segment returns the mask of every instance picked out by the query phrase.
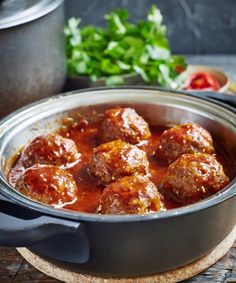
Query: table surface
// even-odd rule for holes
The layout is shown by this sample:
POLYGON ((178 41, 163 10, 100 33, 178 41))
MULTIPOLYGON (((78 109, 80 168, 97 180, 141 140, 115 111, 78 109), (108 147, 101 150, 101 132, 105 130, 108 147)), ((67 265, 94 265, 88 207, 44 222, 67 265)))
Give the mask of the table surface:
MULTIPOLYGON (((59 281, 49 277, 38 271, 24 260, 14 248, 0 247, 0 283, 10 283, 8 282, 16 283, 42 283, 54 283, 59 281)), ((221 282, 228 283, 232 282, 236 282, 236 241, 233 246, 225 256, 219 261, 214 265, 205 271, 198 275, 184 282, 192 283, 195 282, 214 282, 216 283, 221 282)), ((228 74, 232 80, 236 81, 236 55, 196 55, 192 56, 188 55, 187 59, 190 64, 201 64, 213 66, 220 68, 228 74)))

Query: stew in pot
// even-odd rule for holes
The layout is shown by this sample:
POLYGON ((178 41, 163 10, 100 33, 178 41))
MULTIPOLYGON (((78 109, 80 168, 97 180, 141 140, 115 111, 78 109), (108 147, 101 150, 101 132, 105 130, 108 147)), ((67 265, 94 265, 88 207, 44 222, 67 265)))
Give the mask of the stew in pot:
POLYGON ((197 202, 218 192, 230 182, 230 171, 231 161, 222 145, 213 140, 209 132, 196 123, 180 125, 170 128, 149 125, 134 109, 117 107, 105 111, 104 116, 91 119, 82 118, 76 119, 69 117, 65 118, 64 124, 58 132, 37 137, 23 149, 17 157, 8 174, 9 182, 18 190, 26 196, 32 199, 55 207, 85 212, 105 214, 141 214, 155 212, 170 209, 197 202))

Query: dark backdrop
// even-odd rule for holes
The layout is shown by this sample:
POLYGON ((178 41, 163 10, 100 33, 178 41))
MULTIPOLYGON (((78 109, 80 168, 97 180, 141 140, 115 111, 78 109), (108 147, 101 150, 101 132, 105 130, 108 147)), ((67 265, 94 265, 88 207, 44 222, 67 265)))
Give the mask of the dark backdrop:
POLYGON ((231 54, 236 53, 236 0, 65 0, 67 18, 73 16, 82 18, 82 24, 104 25, 103 15, 116 7, 123 7, 129 10, 131 20, 135 21, 144 17, 152 4, 156 4, 161 10, 164 16, 164 21, 168 28, 168 35, 171 44, 172 50, 176 53, 194 54, 209 53, 215 54, 220 53, 226 53, 231 54))

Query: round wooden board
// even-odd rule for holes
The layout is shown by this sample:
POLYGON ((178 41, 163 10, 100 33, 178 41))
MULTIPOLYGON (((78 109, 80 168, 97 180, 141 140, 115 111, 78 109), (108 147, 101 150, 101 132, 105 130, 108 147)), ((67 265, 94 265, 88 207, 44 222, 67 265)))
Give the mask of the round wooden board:
POLYGON ((64 282, 71 283, 161 283, 165 283, 178 282, 192 277, 196 275, 206 269, 212 265, 225 255, 230 248, 233 244, 236 238, 236 226, 231 232, 211 253, 192 263, 186 266, 177 269, 172 271, 161 273, 154 275, 142 277, 134 278, 105 278, 97 277, 89 275, 81 274, 71 271, 65 268, 59 267, 54 263, 50 262, 28 250, 27 248, 17 248, 18 252, 32 265, 39 270, 49 276, 64 282))

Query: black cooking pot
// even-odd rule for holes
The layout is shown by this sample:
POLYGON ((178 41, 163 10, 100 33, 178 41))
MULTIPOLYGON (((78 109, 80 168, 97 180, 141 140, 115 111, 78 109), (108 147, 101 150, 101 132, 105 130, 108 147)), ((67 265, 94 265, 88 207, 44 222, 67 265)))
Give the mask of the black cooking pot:
MULTIPOLYGON (((139 113, 152 124, 165 125, 170 125, 188 122, 197 122, 210 131, 214 139, 220 140, 232 158, 236 159, 236 113, 234 108, 212 100, 206 100, 189 95, 152 88, 134 88, 98 89, 88 89, 58 96, 38 102, 17 111, 4 119, 0 125, 0 157, 1 163, 0 174, 1 192, 6 198, 0 203, 0 245, 19 247, 25 246, 51 259, 56 259, 76 271, 103 276, 137 276, 157 273, 176 268, 192 262, 208 253, 222 241, 231 231, 236 223, 236 180, 234 179, 225 189, 211 197, 198 203, 180 208, 162 212, 143 215, 128 215, 122 216, 102 215, 76 212, 65 210, 57 210, 49 206, 31 200, 22 195, 9 185, 6 175, 8 165, 7 161, 17 149, 28 143, 32 138, 43 133, 50 132, 58 128, 61 120, 69 112, 77 111, 86 116, 90 109, 95 109, 99 112, 116 105, 126 105, 136 108, 139 113)), ((230 95, 218 95, 213 93, 207 95, 227 102, 236 107, 236 101, 230 95)), ((235 167, 233 171, 235 176, 235 167)))
POLYGON ((64 23, 63 0, 0 0, 0 95, 1 99, 0 108, 0 117, 1 117, 28 103, 60 92, 64 84, 66 68, 65 63, 64 40, 63 29, 64 23))

